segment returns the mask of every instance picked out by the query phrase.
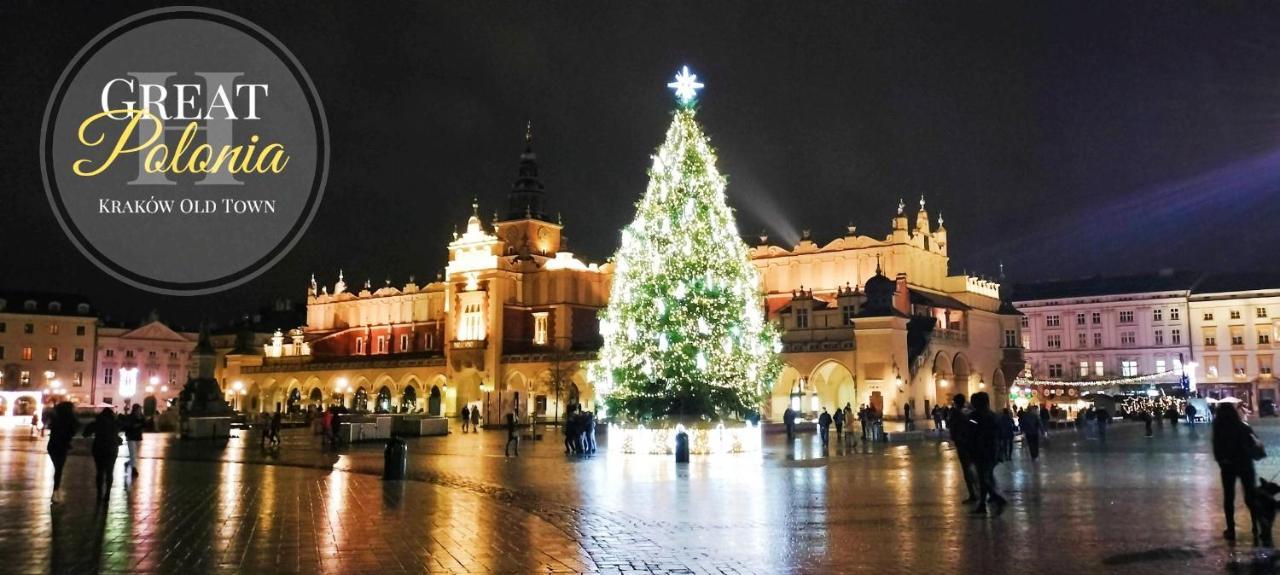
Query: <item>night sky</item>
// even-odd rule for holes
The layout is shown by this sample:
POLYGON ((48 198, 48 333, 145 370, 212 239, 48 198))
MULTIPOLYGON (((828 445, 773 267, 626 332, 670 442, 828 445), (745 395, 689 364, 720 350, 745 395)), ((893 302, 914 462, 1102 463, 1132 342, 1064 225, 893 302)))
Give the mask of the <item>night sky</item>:
POLYGON ((949 233, 952 268, 994 275, 1001 260, 1014 281, 1151 271, 1163 267, 1215 270, 1257 269, 1270 265, 1280 234, 1280 37, 1280 4, 1157 2, 966 3, 842 2, 530 2, 348 3, 294 2, 211 4, 252 20, 279 38, 307 68, 327 109, 333 155, 329 184, 318 215, 297 247, 277 267, 242 287, 210 297, 161 297, 123 285, 87 261, 63 235, 48 205, 37 166, 41 117, 55 81, 77 50, 102 29, 131 14, 164 4, 124 2, 7 3, 0 10, 0 250, 0 287, 82 292, 114 319, 136 320, 155 307, 169 321, 226 320, 277 297, 303 298, 310 272, 331 286, 341 265, 350 283, 432 279, 442 269, 452 228, 464 225, 474 194, 486 219, 503 203, 516 171, 526 121, 531 119, 550 210, 562 212, 571 250, 595 262, 609 257, 646 184, 650 153, 661 143, 674 102, 665 83, 685 63, 706 83, 699 116, 717 149, 744 236, 766 229, 775 241, 790 246, 807 227, 821 243, 838 236, 850 221, 868 235, 884 236, 900 196, 912 213, 922 192, 932 213, 943 212, 949 233))

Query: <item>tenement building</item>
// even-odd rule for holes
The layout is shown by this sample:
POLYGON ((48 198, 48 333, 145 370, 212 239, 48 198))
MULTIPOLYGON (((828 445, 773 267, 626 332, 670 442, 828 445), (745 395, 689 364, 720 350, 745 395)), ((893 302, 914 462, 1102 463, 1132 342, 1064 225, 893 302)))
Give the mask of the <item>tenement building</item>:
POLYGON ((489 420, 514 408, 526 416, 549 418, 560 416, 575 402, 591 410, 595 393, 584 368, 600 345, 597 314, 608 298, 609 267, 585 263, 563 248, 561 222, 548 213, 535 155, 527 138, 516 181, 508 194, 506 215, 485 223, 476 204, 463 232, 448 245, 448 266, 435 281, 418 284, 413 278, 403 285, 364 283, 362 287, 349 287, 340 269, 331 288, 312 279, 307 295, 306 325, 290 331, 276 333, 258 354, 230 354, 226 359, 224 390, 263 410, 297 410, 338 403, 359 411, 419 411, 436 415, 454 415, 464 406, 481 407, 489 420))
POLYGON ((70 294, 12 291, 0 292, 0 416, 28 420, 46 398, 65 399, 80 403, 90 400, 90 382, 94 369, 94 347, 97 319, 96 312, 86 298, 70 294))
POLYGON ((1215 395, 1230 395, 1242 398, 1251 404, 1277 400, 1277 383, 1275 377, 1278 338, 1280 334, 1280 273, 1240 273, 1207 276, 1190 291, 1189 304, 1192 323, 1191 343, 1196 360, 1195 377, 1203 391, 1215 395))
POLYGON ((1156 390, 1171 392, 1181 387, 1184 368, 1198 355, 1193 350, 1193 315, 1188 307, 1188 294, 1201 278, 1201 273, 1165 271, 1154 274, 1055 281, 1018 285, 1013 288, 1013 303, 1023 314, 1023 342, 1027 362, 1024 374, 1029 381, 1047 382, 1024 391, 1034 403, 1076 402, 1083 393, 1093 391, 1117 393, 1156 390))
POLYGON ((1023 368, 1019 311, 1002 302, 998 282, 949 271, 947 232, 940 215, 933 229, 923 197, 912 228, 901 201, 889 234, 881 238, 861 235, 850 225, 845 235, 820 246, 805 232, 799 244, 789 249, 769 244, 766 236, 750 253, 762 279, 768 315, 782 326, 785 368, 763 408, 766 417, 778 421, 788 406, 805 414, 865 404, 874 406, 890 418, 901 417, 907 403, 921 417, 956 393, 990 392, 997 405, 1002 405, 1010 383, 1023 368))

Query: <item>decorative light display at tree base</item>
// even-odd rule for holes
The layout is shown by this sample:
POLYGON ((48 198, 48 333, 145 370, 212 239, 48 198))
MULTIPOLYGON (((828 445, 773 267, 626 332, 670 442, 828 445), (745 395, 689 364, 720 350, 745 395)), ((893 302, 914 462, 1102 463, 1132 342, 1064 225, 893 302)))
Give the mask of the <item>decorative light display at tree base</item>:
POLYGON ((708 428, 699 427, 687 428, 683 424, 665 425, 660 423, 653 427, 642 426, 626 427, 611 423, 608 430, 609 449, 611 453, 634 454, 670 455, 675 453, 676 437, 681 431, 688 433, 690 454, 697 455, 760 453, 762 443, 761 426, 747 423, 728 425, 722 423, 708 428))

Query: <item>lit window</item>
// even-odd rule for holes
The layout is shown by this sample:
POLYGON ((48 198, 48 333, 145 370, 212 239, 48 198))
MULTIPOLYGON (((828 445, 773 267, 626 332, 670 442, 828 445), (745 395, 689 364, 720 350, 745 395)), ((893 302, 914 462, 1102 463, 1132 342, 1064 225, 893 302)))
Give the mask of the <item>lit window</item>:
POLYGON ((548 341, 548 318, 549 312, 533 312, 534 324, 533 343, 536 345, 546 345, 548 341))
POLYGON ((1166 363, 1164 359, 1155 359, 1155 373, 1164 373, 1166 370, 1166 363))
POLYGON ((481 304, 475 303, 464 305, 459 325, 458 336, 458 340, 469 341, 474 341, 483 340, 485 335, 481 304))
POLYGON ((23 370, 19 372, 19 384, 22 386, 30 386, 31 380, 31 372, 28 370, 23 370))
POLYGON ((1121 373, 1123 377, 1134 377, 1138 375, 1137 360, 1121 360, 1121 373))
POLYGON ((1105 375, 1104 361, 1094 361, 1094 368, 1095 376, 1101 377, 1105 375))
POLYGON ((22 355, 21 353, 22 360, 27 361, 31 361, 33 355, 32 348, 28 346, 24 346, 22 349, 22 355))
POLYGON ((83 372, 75 372, 73 376, 73 387, 82 387, 83 383, 83 372))
POLYGON ((1218 367, 1215 365, 1210 365, 1207 369, 1207 373, 1208 377, 1215 378, 1218 376, 1218 367))
POLYGON ((49 335, 59 335, 60 331, 60 325, 55 323, 50 323, 48 329, 49 335))

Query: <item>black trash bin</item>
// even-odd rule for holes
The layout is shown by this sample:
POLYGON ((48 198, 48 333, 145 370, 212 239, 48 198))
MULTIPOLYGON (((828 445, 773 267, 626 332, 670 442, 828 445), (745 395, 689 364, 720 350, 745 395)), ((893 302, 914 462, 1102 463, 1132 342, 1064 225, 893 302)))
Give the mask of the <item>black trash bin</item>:
POLYGON ((384 480, 404 480, 407 468, 407 445, 405 441, 399 438, 390 438, 387 443, 384 452, 384 480))
POLYGON ((675 440, 675 455, 677 463, 689 463, 689 436, 687 432, 682 431, 677 434, 675 440))

